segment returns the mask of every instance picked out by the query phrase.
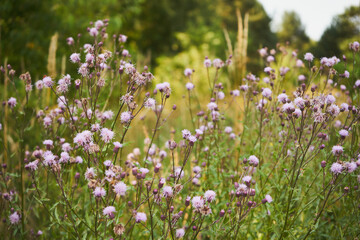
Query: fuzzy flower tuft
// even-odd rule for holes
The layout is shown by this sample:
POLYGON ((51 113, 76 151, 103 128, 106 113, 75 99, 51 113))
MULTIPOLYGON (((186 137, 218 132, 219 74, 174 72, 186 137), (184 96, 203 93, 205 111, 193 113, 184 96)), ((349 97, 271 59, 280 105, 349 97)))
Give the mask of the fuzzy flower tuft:
POLYGON ((197 209, 199 209, 203 207, 204 205, 204 199, 200 196, 195 196, 194 198, 193 196, 192 202, 192 206, 197 209))
POLYGON ((102 139, 105 143, 109 143, 113 138, 114 136, 114 132, 107 128, 105 128, 101 129, 100 137, 101 135, 102 139))
POLYGON ((342 154, 343 152, 343 147, 338 145, 334 146, 333 145, 332 151, 333 155, 338 156, 342 154))
POLYGON ((334 163, 333 163, 330 169, 330 171, 334 174, 340 174, 342 172, 343 168, 344 167, 340 164, 336 162, 334 163))
POLYGON ((12 213, 9 217, 10 223, 13 225, 18 224, 20 220, 20 215, 16 212, 12 213))
POLYGON ((206 200, 206 201, 211 202, 214 200, 215 200, 216 194, 214 191, 210 190, 209 190, 205 192, 204 197, 206 200))
POLYGON ((147 218, 146 214, 142 212, 137 212, 135 217, 136 223, 145 222, 146 222, 147 218))
POLYGON ((103 215, 111 217, 109 216, 113 215, 114 211, 115 213, 116 211, 115 207, 111 206, 107 206, 109 207, 105 207, 103 210, 103 215))
POLYGON ((121 196, 125 196, 127 189, 127 188, 126 184, 121 181, 121 182, 116 183, 114 186, 114 192, 119 195, 121 196))

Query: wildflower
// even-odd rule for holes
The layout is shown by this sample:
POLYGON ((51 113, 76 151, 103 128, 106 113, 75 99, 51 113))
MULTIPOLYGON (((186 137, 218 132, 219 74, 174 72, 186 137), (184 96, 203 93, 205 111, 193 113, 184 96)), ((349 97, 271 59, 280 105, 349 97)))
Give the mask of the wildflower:
POLYGON ((111 160, 107 160, 103 162, 104 166, 108 168, 113 166, 113 165, 111 160))
POLYGON ((211 67, 212 63, 210 59, 206 58, 204 61, 204 66, 207 68, 211 67))
POLYGON ((97 20, 94 25, 95 25, 96 29, 99 29, 104 26, 104 22, 100 20, 97 20))
POLYGON ((93 192, 94 196, 97 197, 104 197, 106 194, 106 192, 104 188, 100 187, 96 187, 94 191, 93 192))
POLYGON ((313 114, 314 122, 321 123, 325 121, 325 113, 323 113, 319 111, 318 112, 314 112, 313 114))
POLYGON ((304 59, 310 62, 312 62, 314 58, 313 54, 311 53, 307 53, 304 55, 304 59))
POLYGON ((184 139, 188 139, 191 135, 191 132, 189 130, 185 129, 183 130, 182 131, 182 136, 184 139))
POLYGON ((235 189, 241 193, 243 193, 247 192, 248 188, 245 184, 238 184, 237 188, 235 189))
POLYGON ((345 78, 349 78, 350 77, 350 73, 346 70, 345 69, 344 76, 345 78))
POLYGON ((280 75, 283 76, 291 69, 288 67, 280 67, 280 75))
POLYGON ((127 36, 120 34, 119 37, 118 41, 119 39, 119 42, 124 43, 127 41, 127 36))
POLYGON ((109 120, 113 118, 114 113, 110 110, 103 112, 101 116, 101 119, 105 120, 109 120))
POLYGON ((88 68, 88 64, 87 63, 83 63, 83 65, 82 63, 78 70, 78 73, 82 75, 82 77, 86 77, 87 76, 89 72, 88 68))
POLYGON ((35 83, 36 89, 41 90, 44 86, 44 84, 42 80, 39 80, 35 83))
POLYGON ((114 136, 114 132, 107 128, 105 128, 101 129, 101 131, 100 136, 102 137, 102 141, 104 141, 106 143, 110 142, 113 138, 114 136))
POLYGON ((198 140, 197 139, 196 137, 191 135, 188 139, 190 143, 194 143, 198 140))
POLYGON ((8 106, 9 104, 10 108, 14 108, 16 106, 17 102, 17 101, 14 97, 10 97, 8 101, 8 106))
POLYGON ((232 93, 232 95, 236 97, 239 96, 240 96, 240 91, 236 89, 237 90, 233 90, 232 93))
POLYGON ((210 190, 209 190, 205 192, 204 197, 206 200, 206 201, 211 202, 215 199, 216 195, 216 193, 214 191, 210 190))
POLYGON ((261 57, 265 57, 267 54, 267 48, 262 48, 258 50, 259 53, 261 57))
POLYGON ((267 57, 266 60, 266 61, 270 63, 275 61, 275 60, 274 56, 271 56, 271 55, 267 57))
POLYGON ((200 196, 196 196, 192 198, 192 205, 194 208, 199 209, 203 207, 204 205, 204 199, 200 196))
POLYGON ((343 152, 343 147, 338 145, 334 146, 333 145, 332 151, 333 155, 337 156, 338 155, 342 154, 343 152))
POLYGON ((346 164, 347 171, 350 173, 354 172, 357 168, 358 167, 356 163, 357 162, 355 162, 351 161, 353 162, 348 162, 344 163, 346 164))
POLYGON ((288 100, 288 96, 284 93, 282 93, 277 96, 278 102, 284 103, 288 100))
POLYGON ((191 76, 193 71, 191 70, 193 69, 187 68, 184 70, 184 74, 186 77, 190 77, 191 76))
POLYGON ((242 179, 242 181, 246 183, 250 183, 250 182, 252 178, 251 176, 244 176, 242 179))
POLYGON ((184 237, 185 233, 185 230, 182 228, 178 229, 176 229, 176 235, 175 233, 176 238, 180 238, 184 237))
POLYGON ((302 113, 300 109, 295 109, 294 113, 293 111, 293 116, 297 118, 301 117, 302 113))
POLYGON ((119 142, 113 142, 114 147, 114 151, 115 149, 118 150, 120 148, 122 148, 122 144, 119 142))
POLYGON ((232 127, 228 126, 226 128, 225 126, 224 132, 228 134, 230 134, 232 131, 233 130, 232 127))
POLYGON ((144 107, 148 109, 155 109, 156 103, 155 99, 151 98, 148 98, 144 103, 144 107))
POLYGON ((85 179, 90 180, 96 177, 96 175, 94 169, 95 168, 90 167, 92 168, 87 168, 86 172, 85 173, 85 179))
POLYGON ((84 146, 84 145, 89 143, 92 142, 92 133, 90 131, 86 130, 85 131, 78 133, 75 137, 73 141, 77 144, 80 145, 84 146))
POLYGON ((224 92, 220 91, 217 93, 217 98, 221 100, 225 98, 225 96, 224 92))
POLYGON ((270 78, 268 77, 264 77, 263 80, 263 82, 269 84, 270 82, 270 78))
POLYGON ((339 131, 339 135, 343 138, 347 137, 349 134, 349 132, 347 130, 343 129, 339 131))
POLYGON ((272 93, 271 89, 267 88, 264 88, 262 92, 262 95, 266 98, 270 98, 272 93))
POLYGON ((171 92, 170 84, 167 82, 163 82, 165 83, 160 83, 156 85, 156 89, 160 91, 160 92, 164 92, 166 94, 170 94, 171 92))
POLYGON ((95 37, 98 35, 98 30, 95 28, 91 28, 89 31, 90 36, 95 37))
POLYGON ((301 108, 300 109, 305 107, 305 100, 303 98, 299 97, 298 97, 294 99, 294 103, 297 107, 301 108))
POLYGON ((80 54, 78 53, 74 53, 70 55, 70 58, 71 62, 75 63, 79 63, 81 59, 80 58, 80 54))
POLYGON ((192 90, 194 88, 194 84, 190 82, 189 81, 186 85, 186 89, 188 90, 192 90))
POLYGON ((149 169, 145 168, 140 168, 139 171, 144 174, 147 174, 149 171, 149 169))
POLYGON ((74 43, 74 39, 72 37, 68 37, 66 40, 68 45, 73 45, 74 43))
POLYGON ((271 203, 273 200, 271 196, 270 195, 266 195, 264 199, 261 201, 264 203, 268 202, 266 203, 271 203))
POLYGON ((255 166, 255 167, 259 164, 259 160, 256 156, 252 155, 247 159, 249 160, 249 164, 255 166))
POLYGON ((60 155, 59 163, 67 163, 69 161, 70 157, 68 153, 66 152, 62 152, 60 155))
POLYGON ((180 178, 180 179, 184 177, 184 172, 181 167, 177 167, 175 170, 175 174, 176 178, 180 178))
POLYGON ((94 62, 94 58, 95 58, 93 54, 89 53, 87 53, 85 59, 86 62, 90 64, 94 62))
POLYGON ((122 112, 120 118, 122 123, 129 123, 131 119, 131 112, 129 111, 125 111, 127 112, 122 112))
POLYGON ((10 223, 13 225, 18 224, 20 220, 20 215, 16 212, 12 213, 9 217, 10 223))
POLYGON ((213 62, 213 66, 218 69, 222 68, 224 66, 224 62, 220 59, 216 58, 218 59, 214 59, 213 62))
POLYGON ((349 112, 349 105, 347 103, 343 103, 340 105, 341 109, 342 109, 347 112, 348 110, 349 112))
POLYGON ((207 106, 210 111, 216 110, 217 108, 217 104, 214 102, 210 102, 207 106))
POLYGON ((270 67, 265 67, 264 70, 264 72, 270 74, 271 72, 275 72, 273 71, 275 70, 270 67))
POLYGON ((163 196, 167 198, 169 198, 173 196, 173 190, 171 186, 167 186, 163 187, 163 196))
POLYGON ((339 128, 343 125, 342 124, 340 120, 336 120, 334 124, 334 127, 339 128))
POLYGON ((38 164, 39 160, 34 160, 36 161, 33 161, 29 163, 26 165, 25 164, 25 169, 31 170, 32 171, 36 171, 38 167, 38 164))
POLYGON ((129 56, 129 51, 125 49, 122 51, 122 54, 124 57, 129 56))
POLYGON ((159 152, 160 159, 161 157, 162 159, 166 157, 167 155, 166 151, 162 150, 159 152))
POLYGON ((127 189, 127 185, 125 183, 121 181, 122 182, 119 182, 114 185, 114 189, 113 189, 115 193, 121 196, 125 196, 127 189))
POLYGON ((355 81, 355 87, 359 88, 360 86, 360 79, 359 79, 355 81))
POLYGON ((83 163, 83 161, 82 157, 78 156, 75 158, 75 163, 79 163, 79 164, 83 163))
POLYGON ((331 115, 335 117, 339 115, 340 111, 340 109, 336 104, 332 104, 327 108, 327 112, 331 114, 331 115))
POLYGON ((306 79, 307 78, 303 75, 299 75, 298 77, 298 81, 305 81, 306 79))
POLYGON ((283 112, 292 113, 294 110, 295 112, 295 108, 293 104, 294 103, 286 103, 282 106, 282 110, 283 112))
POLYGON ((114 212, 116 212, 116 211, 115 207, 111 206, 107 206, 109 207, 105 207, 103 210, 103 215, 111 217, 113 217, 114 212))
POLYGON ((343 169, 342 165, 336 162, 334 163, 333 163, 330 169, 331 172, 335 174, 339 174, 341 173, 343 169))
POLYGON ((240 88, 240 90, 244 92, 248 91, 249 87, 248 85, 241 85, 240 88))
POLYGON ((304 65, 302 61, 303 60, 298 59, 296 62, 296 67, 303 67, 304 65))
POLYGON ((336 100, 335 97, 329 94, 330 95, 327 95, 325 100, 325 104, 330 104, 328 105, 335 103, 336 100))
POLYGON ((45 145, 48 147, 52 147, 53 145, 53 141, 51 140, 44 140, 43 143, 45 145))
POLYGON ((147 218, 146 214, 142 212, 137 212, 135 217, 136 223, 145 222, 146 222, 147 218))
POLYGON ((197 174, 197 173, 201 172, 201 167, 200 166, 196 166, 193 168, 193 172, 197 174))
POLYGON ((121 235, 125 232, 125 228, 122 224, 118 224, 114 226, 113 230, 116 236, 117 235, 121 235))
POLYGON ((54 154, 50 151, 46 151, 43 155, 44 160, 43 162, 46 166, 50 166, 56 163, 55 159, 55 155, 52 155, 54 154))
POLYGON ((195 185, 199 185, 199 180, 196 176, 194 179, 193 177, 192 183, 195 185))
POLYGON ((53 86, 53 82, 51 78, 52 77, 46 76, 42 79, 42 80, 45 87, 50 88, 53 86))

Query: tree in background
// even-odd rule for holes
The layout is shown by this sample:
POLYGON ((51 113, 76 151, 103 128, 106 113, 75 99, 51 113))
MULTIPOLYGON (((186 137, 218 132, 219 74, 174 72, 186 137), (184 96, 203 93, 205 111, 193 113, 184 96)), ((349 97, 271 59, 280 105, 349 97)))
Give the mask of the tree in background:
POLYGON ((360 6, 353 6, 347 9, 346 9, 344 13, 334 17, 330 26, 325 30, 316 46, 312 50, 316 57, 333 56, 339 56, 341 53, 340 46, 342 42, 348 39, 360 36, 360 6))
POLYGON ((277 34, 280 43, 282 43, 289 42, 291 46, 301 51, 309 47, 310 42, 310 38, 306 35, 305 28, 302 24, 301 20, 299 16, 296 12, 292 11, 288 12, 285 12, 282 18, 282 21, 280 29, 277 34))
MULTIPOLYGON (((110 18, 109 32, 118 33, 123 33, 129 36, 130 46, 144 55, 150 55, 152 65, 156 64, 156 59, 160 56, 172 56, 184 50, 189 46, 200 46, 204 41, 204 36, 211 31, 217 40, 212 42, 210 46, 214 55, 224 58, 226 45, 222 30, 227 27, 231 39, 235 41, 237 34, 237 25, 236 8, 240 9, 243 14, 250 12, 249 27, 248 55, 250 59, 257 54, 255 50, 264 45, 275 46, 275 34, 271 32, 269 25, 271 20, 267 15, 261 4, 254 0, 188 0, 178 1, 156 0, 105 0, 101 1, 89 0, 50 0, 46 1, 38 0, 29 1, 25 0, 4 0, 0 6, 0 30, 1 36, 0 59, 2 63, 7 56, 9 62, 19 71, 29 71, 39 76, 47 72, 46 67, 48 59, 50 41, 52 36, 57 32, 59 33, 56 54, 56 66, 60 68, 62 57, 69 54, 69 50, 65 44, 65 39, 75 32, 79 32, 91 20, 110 18), (178 33, 185 33, 190 37, 187 47, 176 37, 178 33)), ((258 63, 249 61, 250 69, 255 70, 258 63)), ((75 69, 68 69, 65 71, 71 73, 75 69)), ((81 38, 87 38, 86 34, 81 38)))

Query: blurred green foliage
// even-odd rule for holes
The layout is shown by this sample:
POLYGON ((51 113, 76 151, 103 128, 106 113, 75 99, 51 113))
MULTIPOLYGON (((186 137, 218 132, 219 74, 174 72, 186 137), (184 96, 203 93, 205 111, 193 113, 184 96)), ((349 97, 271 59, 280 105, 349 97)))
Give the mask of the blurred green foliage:
POLYGON ((341 52, 341 45, 344 41, 349 42, 349 39, 355 39, 359 42, 360 32, 360 6, 354 6, 346 9, 344 13, 334 17, 331 25, 325 30, 320 39, 318 43, 311 49, 314 53, 316 57, 332 56, 334 55, 340 57, 341 52))
MULTIPOLYGON (((276 40, 275 34, 271 32, 269 25, 271 20, 267 15, 261 5, 255 0, 228 0, 224 1, 218 0, 213 1, 209 0, 200 1, 194 0, 175 1, 161 0, 106 0, 102 1, 86 0, 50 0, 46 1, 38 0, 31 1, 25 0, 4 0, 0 6, 0 19, 1 35, 0 58, 2 63, 7 56, 9 62, 19 71, 28 71, 39 76, 46 74, 46 66, 50 39, 56 32, 60 33, 57 54, 57 64, 60 69, 61 57, 64 55, 68 56, 71 52, 64 42, 69 35, 76 39, 76 34, 89 25, 89 21, 108 18, 110 19, 109 33, 122 33, 129 36, 130 45, 134 50, 139 51, 144 55, 150 56, 151 64, 156 64, 156 58, 164 56, 173 56, 193 46, 198 47, 204 43, 208 44, 214 55, 225 58, 226 43, 223 34, 223 28, 227 29, 232 40, 236 41, 237 27, 236 8, 240 8, 242 13, 249 12, 250 16, 249 31, 249 58, 257 54, 256 50, 263 45, 275 46, 276 40), (182 43, 177 33, 185 33, 188 37, 188 43, 182 43), (215 41, 205 42, 209 33, 214 34, 215 41)), ((248 63, 255 69, 258 63, 248 63)))
POLYGON ((293 47, 300 50, 301 52, 308 48, 310 43, 310 39, 307 35, 305 31, 305 27, 302 25, 300 17, 296 12, 292 11, 290 12, 286 12, 284 13, 282 22, 281 27, 278 33, 278 38, 281 43, 285 43, 285 42, 289 41, 293 47))
MULTIPOLYGON (((206 54, 212 57, 226 58, 228 53, 228 45, 224 36, 224 28, 228 31, 231 42, 235 47, 238 31, 238 20, 236 14, 236 8, 240 9, 243 19, 245 14, 249 12, 249 30, 247 54, 247 71, 256 73, 263 68, 257 57, 257 49, 264 46, 275 48, 277 41, 283 43, 289 40, 292 47, 299 50, 301 54, 310 49, 317 56, 327 56, 341 54, 340 45, 345 40, 359 35, 359 7, 348 8, 343 14, 335 17, 332 24, 324 33, 318 44, 311 43, 297 14, 293 12, 285 13, 281 27, 278 33, 272 32, 270 28, 271 19, 257 0, 184 0, 180 1, 162 0, 105 0, 101 1, 89 0, 2 0, 0 7, 0 62, 3 63, 5 59, 19 72, 31 71, 32 75, 39 78, 47 72, 47 61, 51 36, 56 33, 60 33, 56 57, 57 69, 61 69, 61 58, 70 56, 71 50, 66 44, 66 38, 70 36, 77 40, 77 34, 90 25, 88 22, 106 18, 110 19, 109 31, 112 35, 121 33, 128 36, 130 52, 139 52, 141 56, 147 56, 145 64, 155 67, 163 63, 165 58, 171 59, 182 52, 190 53, 194 47, 199 49, 201 55, 206 54), (207 50, 203 51, 204 43, 207 50)), ((182 64, 170 63, 173 67, 189 66, 194 63, 184 60, 182 64)), ((73 67, 67 64, 70 68, 65 71, 71 74, 77 70, 73 67)), ((87 33, 81 37, 82 45, 88 38, 87 33)))

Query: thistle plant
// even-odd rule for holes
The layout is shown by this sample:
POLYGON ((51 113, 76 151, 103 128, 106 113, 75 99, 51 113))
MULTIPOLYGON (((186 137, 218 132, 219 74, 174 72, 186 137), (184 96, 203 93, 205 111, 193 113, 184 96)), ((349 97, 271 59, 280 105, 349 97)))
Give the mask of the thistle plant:
POLYGON ((317 60, 309 52, 302 58, 294 51, 280 45, 275 49, 261 48, 259 53, 264 62, 264 71, 258 74, 248 73, 242 80, 242 86, 230 86, 224 80, 227 76, 227 67, 232 64, 232 55, 225 60, 204 58, 204 69, 184 69, 184 89, 172 89, 170 75, 168 81, 159 82, 146 66, 140 70, 126 47, 127 38, 124 34, 109 36, 107 32, 108 20, 98 20, 87 28, 87 37, 68 38, 67 43, 72 51, 68 61, 77 68, 77 76, 46 76, 34 82, 29 72, 17 75, 10 65, 0 67, 9 98, 3 99, 1 122, 1 199, 2 235, 9 239, 16 237, 26 238, 103 239, 261 239, 354 238, 360 234, 358 227, 359 186, 358 168, 360 161, 358 134, 360 82, 357 78, 356 63, 359 58, 359 42, 350 43, 351 56, 347 59, 334 57, 317 60), (200 81, 207 82, 208 88, 206 96, 201 96, 195 84, 200 81), (184 99, 172 99, 172 91, 184 91, 184 99), (207 79, 199 79, 199 71, 206 72, 207 79), (177 115, 182 118, 181 124, 175 121, 177 115), (184 114, 178 115, 179 105, 184 114))

